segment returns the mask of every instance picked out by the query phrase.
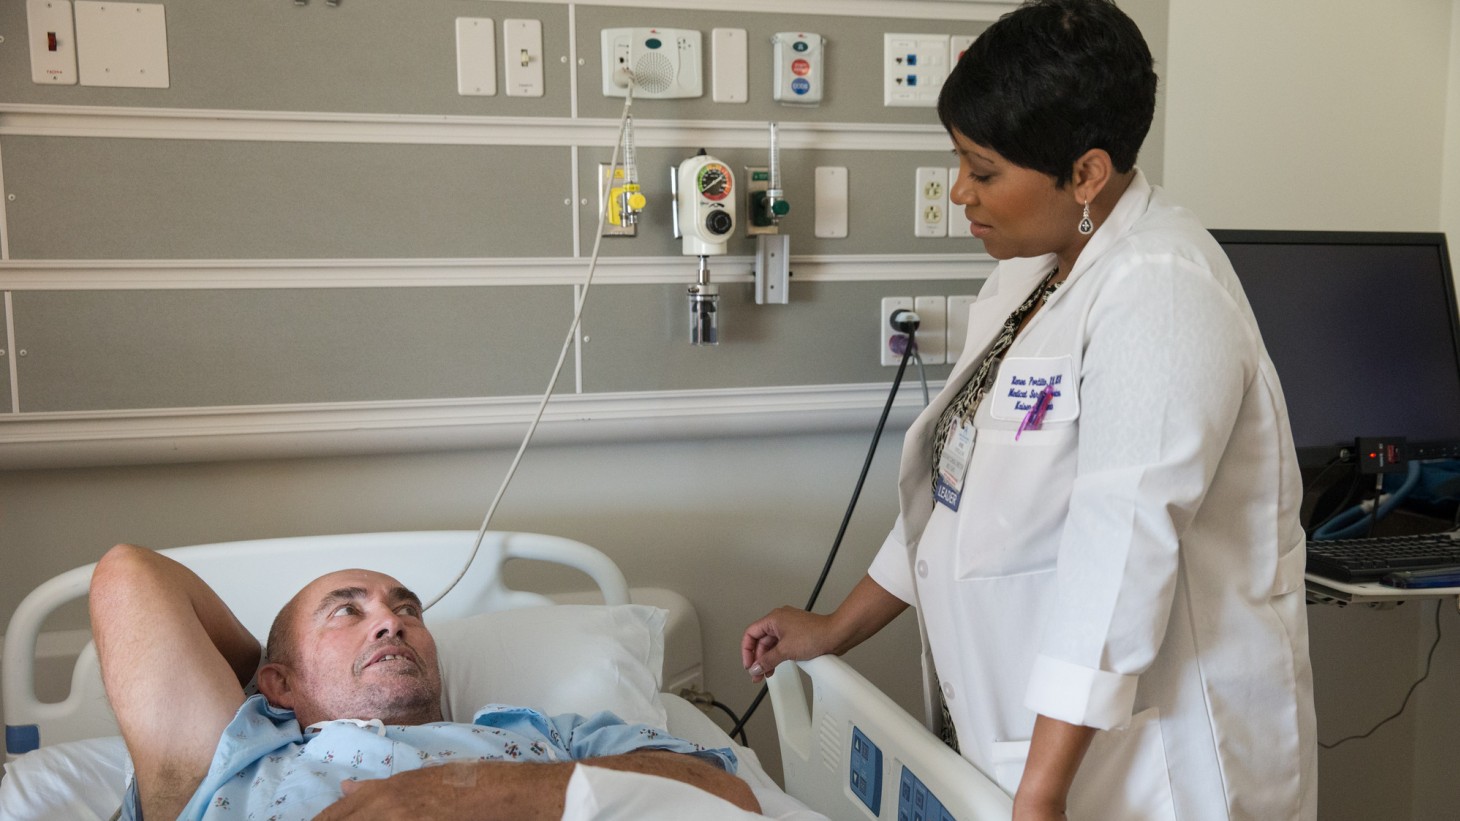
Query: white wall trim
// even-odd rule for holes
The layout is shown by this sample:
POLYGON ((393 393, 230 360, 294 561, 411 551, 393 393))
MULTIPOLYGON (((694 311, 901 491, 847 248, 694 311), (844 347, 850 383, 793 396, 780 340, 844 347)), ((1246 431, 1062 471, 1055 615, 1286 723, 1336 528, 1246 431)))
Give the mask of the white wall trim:
MULTIPOLYGON (((517 446, 541 396, 514 397, 119 411, 35 413, 0 419, 0 470, 243 460, 517 446)), ((889 383, 570 395, 554 395, 534 439, 535 444, 601 443, 689 438, 760 436, 864 429, 870 432, 884 403, 894 371, 888 368, 889 383)), ((920 408, 916 390, 902 390, 894 409, 895 425, 907 425, 920 408)))
MULTIPOLYGON (((929 19, 991 21, 1019 5, 1011 0, 897 0, 894 10, 890 10, 888 0, 737 0, 734 7, 737 12, 765 12, 804 15, 833 15, 847 17, 894 17, 912 19, 929 19)), ((524 2, 577 6, 607 6, 641 8, 659 8, 684 10, 684 0, 520 0, 524 2)))
MULTIPOLYGON (((144 260, 66 260, 0 261, 0 290, 250 289, 558 285, 579 285, 586 276, 587 261, 580 258, 476 258, 470 259, 144 260)), ((792 256, 793 283, 810 282, 897 280, 981 280, 991 273, 996 262, 985 253, 962 254, 816 255, 792 256)), ((678 283, 692 281, 695 270, 681 256, 664 257, 599 257, 594 284, 678 283)), ((714 260, 714 277, 721 282, 752 281, 753 258, 746 256, 726 256, 714 260)))
MULTIPOLYGON (((145 139, 417 144, 564 146, 580 145, 610 147, 618 141, 618 118, 507 117, 151 108, 0 104, 0 136, 92 137, 145 139)), ((782 149, 901 151, 942 151, 951 148, 946 132, 938 124, 815 123, 779 122, 778 135, 782 149)), ((709 145, 725 148, 764 148, 768 120, 678 120, 635 118, 635 142, 640 148, 709 145)))

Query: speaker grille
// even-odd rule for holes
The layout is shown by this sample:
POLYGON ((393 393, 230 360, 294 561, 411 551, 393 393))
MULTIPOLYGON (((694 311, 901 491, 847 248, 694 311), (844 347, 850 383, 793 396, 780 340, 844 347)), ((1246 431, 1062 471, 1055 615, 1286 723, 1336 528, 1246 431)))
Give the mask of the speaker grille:
POLYGON ((634 81, 639 88, 652 93, 662 93, 670 88, 675 78, 674 66, 667 57, 659 53, 649 53, 640 57, 634 68, 634 81))

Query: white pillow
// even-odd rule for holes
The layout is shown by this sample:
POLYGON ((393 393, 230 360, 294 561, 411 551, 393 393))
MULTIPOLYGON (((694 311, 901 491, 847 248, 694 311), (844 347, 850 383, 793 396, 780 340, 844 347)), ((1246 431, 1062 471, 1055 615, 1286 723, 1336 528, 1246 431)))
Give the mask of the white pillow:
POLYGON ((715 795, 680 781, 639 773, 587 766, 580 763, 575 767, 567 788, 562 821, 682 821, 687 818, 703 821, 742 821, 766 817, 748 812, 715 795))
POLYGON ((109 819, 122 802, 128 758, 122 739, 118 736, 68 742, 45 746, 21 756, 5 765, 5 777, 0 780, 0 821, 36 821, 65 818, 72 821, 109 819))
POLYGON ((666 611, 645 605, 557 605, 492 612, 429 626, 436 641, 443 674, 442 709, 447 720, 469 722, 480 707, 492 703, 531 707, 548 714, 575 713, 587 716, 603 710, 611 711, 627 722, 665 728, 668 718, 659 697, 662 678, 666 611))

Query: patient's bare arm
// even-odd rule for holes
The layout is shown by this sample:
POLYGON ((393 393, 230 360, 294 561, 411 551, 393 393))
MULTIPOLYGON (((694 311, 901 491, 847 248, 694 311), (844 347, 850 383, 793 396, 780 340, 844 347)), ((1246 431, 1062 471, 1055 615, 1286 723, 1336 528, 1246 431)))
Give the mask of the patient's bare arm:
POLYGON ((259 660, 260 646, 213 591, 186 567, 153 551, 129 545, 117 545, 100 560, 92 579, 90 597, 91 622, 106 690, 134 764, 144 818, 173 818, 179 814, 205 775, 221 733, 244 700, 242 685, 250 678, 259 660))
MULTIPOLYGON (((472 821, 532 821, 562 818, 566 792, 575 763, 466 762, 424 768, 377 780, 344 783, 345 797, 316 817, 316 821, 343 821, 347 819, 460 819, 472 821)), ((587 765, 649 774, 681 781, 703 789, 748 811, 758 813, 761 809, 748 785, 742 780, 692 756, 660 750, 643 751, 583 760, 587 765)))

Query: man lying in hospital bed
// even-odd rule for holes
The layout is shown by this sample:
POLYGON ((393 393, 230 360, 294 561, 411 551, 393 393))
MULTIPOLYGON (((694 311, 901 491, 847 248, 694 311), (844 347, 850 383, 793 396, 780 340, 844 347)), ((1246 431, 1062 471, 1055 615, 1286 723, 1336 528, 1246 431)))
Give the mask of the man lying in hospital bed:
POLYGON ((261 666, 258 643, 203 581, 182 565, 150 550, 120 545, 99 562, 92 581, 91 613, 103 679, 136 772, 122 817, 247 817, 316 818, 383 817, 552 819, 562 816, 575 760, 587 759, 596 767, 655 775, 690 784, 750 811, 760 807, 747 784, 731 775, 737 760, 730 749, 708 750, 647 726, 626 724, 610 714, 549 717, 528 708, 486 707, 468 725, 441 722, 441 683, 434 640, 422 621, 420 599, 389 576, 364 570, 333 572, 307 585, 279 612, 261 666), (259 695, 246 696, 244 685, 256 672, 259 695))

